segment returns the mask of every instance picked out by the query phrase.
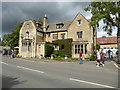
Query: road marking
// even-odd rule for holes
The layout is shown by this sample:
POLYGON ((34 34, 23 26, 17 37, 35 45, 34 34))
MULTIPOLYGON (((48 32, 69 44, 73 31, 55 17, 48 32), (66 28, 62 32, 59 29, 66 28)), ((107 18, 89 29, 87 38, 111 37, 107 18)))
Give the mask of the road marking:
POLYGON ((107 86, 109 85, 104 85, 96 83, 85 81, 77 79, 70 78, 70 80, 79 82, 86 83, 94 85, 100 86, 108 88, 115 88, 117 87, 107 86))
POLYGON ((41 73, 45 73, 42 71, 36 70, 24 67, 20 66, 16 66, 19 68, 20 68, 32 71, 41 73))
POLYGON ((116 63, 112 61, 110 62, 113 62, 114 66, 119 69, 120 69, 120 68, 116 63))
POLYGON ((0 62, 3 64, 8 65, 8 64, 4 62, 0 62))

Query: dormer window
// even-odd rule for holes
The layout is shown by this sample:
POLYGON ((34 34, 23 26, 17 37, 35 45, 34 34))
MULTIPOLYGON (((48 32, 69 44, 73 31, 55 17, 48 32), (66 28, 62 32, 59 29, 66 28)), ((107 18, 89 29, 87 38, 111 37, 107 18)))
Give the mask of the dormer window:
POLYGON ((80 20, 77 20, 77 25, 80 26, 82 22, 81 18, 80 20))
POLYGON ((56 24, 56 29, 59 29, 63 27, 63 24, 56 24))

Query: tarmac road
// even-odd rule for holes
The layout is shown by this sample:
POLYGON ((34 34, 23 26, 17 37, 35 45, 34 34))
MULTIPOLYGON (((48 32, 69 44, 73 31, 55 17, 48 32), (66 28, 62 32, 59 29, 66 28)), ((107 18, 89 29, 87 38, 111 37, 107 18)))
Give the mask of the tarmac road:
POLYGON ((96 67, 95 64, 97 62, 90 61, 85 63, 81 65, 79 63, 75 62, 68 63, 66 62, 53 62, 55 61, 49 62, 45 62, 41 60, 41 62, 34 62, 28 59, 11 59, 7 57, 3 57, 1 62, 2 66, 2 83, 3 88, 117 88, 118 86, 118 70, 113 64, 111 61, 107 61, 104 67, 96 67))

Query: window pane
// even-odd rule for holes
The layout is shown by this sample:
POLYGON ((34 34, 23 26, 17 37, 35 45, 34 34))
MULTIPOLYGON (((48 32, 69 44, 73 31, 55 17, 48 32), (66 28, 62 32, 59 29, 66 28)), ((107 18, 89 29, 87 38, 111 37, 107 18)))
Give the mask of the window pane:
POLYGON ((53 34, 53 39, 56 40, 58 39, 58 35, 57 34, 53 34))
POLYGON ((75 54, 77 54, 77 49, 75 49, 75 54))
POLYGON ((87 44, 85 44, 85 55, 87 52, 87 44))
POLYGON ((80 49, 78 49, 78 55, 80 53, 80 49))
POLYGON ((75 45, 75 48, 77 48, 77 45, 75 45))
POLYGON ((80 45, 78 45, 78 49, 80 49, 80 45))
POLYGON ((59 29, 63 27, 63 24, 56 24, 56 29, 59 29))
POLYGON ((81 45, 81 50, 83 54, 83 45, 81 45))
POLYGON ((82 38, 82 30, 81 32, 77 32, 77 38, 82 38))
POLYGON ((81 20, 78 20, 77 23, 78 26, 82 25, 81 24, 81 20))
POLYGON ((65 39, 65 33, 63 34, 61 34, 61 39, 65 39))

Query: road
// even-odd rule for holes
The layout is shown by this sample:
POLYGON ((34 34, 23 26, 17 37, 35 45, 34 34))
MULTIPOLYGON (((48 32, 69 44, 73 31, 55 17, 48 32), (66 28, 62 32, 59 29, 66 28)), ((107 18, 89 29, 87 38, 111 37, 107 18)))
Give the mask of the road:
POLYGON ((29 61, 29 58, 26 62, 26 60, 18 59, 11 59, 7 57, 3 57, 1 62, 2 66, 2 84, 3 88, 117 88, 118 86, 118 71, 116 67, 111 63, 113 62, 106 62, 105 67, 96 67, 95 64, 97 62, 85 62, 84 64, 80 65, 80 64, 76 62, 72 63, 60 62, 42 62, 44 61, 39 62, 35 62, 29 61))

